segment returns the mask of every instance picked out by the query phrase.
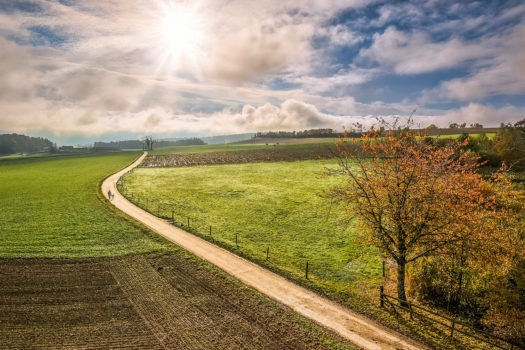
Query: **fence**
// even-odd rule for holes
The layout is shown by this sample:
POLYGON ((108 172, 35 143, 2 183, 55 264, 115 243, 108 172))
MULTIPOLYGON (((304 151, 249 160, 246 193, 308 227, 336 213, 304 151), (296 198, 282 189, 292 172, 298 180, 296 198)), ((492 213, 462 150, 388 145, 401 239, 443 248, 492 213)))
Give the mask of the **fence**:
MULTIPOLYGON (((289 276, 294 277, 284 270, 280 270, 277 266, 268 263, 271 256, 270 245, 260 246, 263 248, 261 256, 249 256, 244 254, 241 248, 241 236, 237 233, 233 233, 230 240, 223 236, 223 240, 217 240, 213 234, 212 226, 208 222, 204 222, 175 211, 173 203, 167 204, 160 201, 151 199, 146 196, 131 192, 123 185, 123 178, 128 174, 125 174, 117 183, 117 187, 120 193, 135 205, 146 211, 166 220, 175 226, 181 228, 228 250, 236 251, 237 254, 245 258, 256 262, 275 272, 289 276)), ((312 263, 306 259, 303 263, 302 268, 298 266, 300 269, 304 268, 304 278, 310 281, 312 270, 312 263)))
POLYGON ((455 333, 459 333, 471 339, 474 339, 485 343, 496 348, 506 350, 518 350, 519 346, 510 343, 503 339, 483 331, 476 329, 469 325, 461 322, 456 319, 445 316, 410 302, 406 302, 384 293, 384 287, 380 286, 380 306, 385 308, 388 303, 394 310, 399 309, 408 312, 411 320, 416 316, 424 319, 447 329, 451 338, 454 338, 455 333))

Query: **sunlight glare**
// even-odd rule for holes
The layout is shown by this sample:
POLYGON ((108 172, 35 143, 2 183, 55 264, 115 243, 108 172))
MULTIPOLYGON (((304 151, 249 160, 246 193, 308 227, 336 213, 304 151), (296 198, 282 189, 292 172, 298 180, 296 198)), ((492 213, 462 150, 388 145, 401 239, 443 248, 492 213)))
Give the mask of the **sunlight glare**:
POLYGON ((196 59, 202 39, 202 26, 199 18, 195 12, 190 8, 179 6, 173 6, 166 9, 160 25, 160 29, 162 40, 162 46, 172 64, 179 65, 182 60, 196 59))

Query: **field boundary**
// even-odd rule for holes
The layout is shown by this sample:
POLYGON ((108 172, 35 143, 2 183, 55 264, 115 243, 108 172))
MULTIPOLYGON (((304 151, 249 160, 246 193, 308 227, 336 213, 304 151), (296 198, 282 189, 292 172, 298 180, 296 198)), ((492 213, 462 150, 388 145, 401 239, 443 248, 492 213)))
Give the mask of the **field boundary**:
POLYGON ((455 338, 455 333, 459 333, 465 336, 485 343, 496 348, 504 350, 513 350, 517 346, 508 342, 503 339, 482 331, 475 329, 471 326, 462 322, 455 318, 451 318, 440 314, 418 305, 412 302, 404 302, 393 296, 384 293, 383 287, 380 287, 380 303, 381 307, 386 307, 386 305, 390 305, 394 311, 401 310, 407 312, 411 320, 416 316, 435 325, 439 326, 447 330, 451 339, 455 338))
POLYGON ((242 282, 323 326, 334 331, 363 349, 426 349, 426 347, 394 331, 388 329, 331 301, 276 274, 211 243, 172 225, 167 221, 154 216, 131 203, 118 192, 117 183, 120 177, 140 164, 147 155, 146 151, 139 159, 130 166, 107 178, 102 185, 102 193, 114 206, 142 223, 175 244, 218 267, 242 282), (112 199, 108 198, 108 193, 112 193, 112 199))

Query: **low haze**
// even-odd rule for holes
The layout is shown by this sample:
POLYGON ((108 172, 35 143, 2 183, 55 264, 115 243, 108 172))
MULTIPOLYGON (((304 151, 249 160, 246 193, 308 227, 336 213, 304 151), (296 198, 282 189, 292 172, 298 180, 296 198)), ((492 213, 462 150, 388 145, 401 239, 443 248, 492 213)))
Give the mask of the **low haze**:
POLYGON ((369 126, 379 117, 407 116, 416 108, 415 123, 422 127, 435 124, 443 128, 451 123, 480 123, 487 127, 523 119, 525 114, 525 4, 521 1, 406 1, 322 0, 315 1, 267 0, 140 1, 136 0, 83 1, 65 0, 0 0, 0 133, 11 132, 47 136, 55 140, 82 142, 154 135, 159 137, 226 134, 273 130, 300 130, 319 127, 350 128, 356 121, 369 126))

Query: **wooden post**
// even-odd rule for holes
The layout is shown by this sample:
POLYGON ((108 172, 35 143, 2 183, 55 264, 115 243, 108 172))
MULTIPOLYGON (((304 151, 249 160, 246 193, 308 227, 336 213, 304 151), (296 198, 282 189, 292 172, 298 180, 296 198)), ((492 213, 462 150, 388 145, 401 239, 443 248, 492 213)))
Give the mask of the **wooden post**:
POLYGON ((386 275, 385 264, 385 260, 383 260, 382 263, 382 276, 385 277, 386 275))
POLYGON ((384 307, 384 287, 382 284, 380 287, 380 307, 384 307))
POLYGON ((455 326, 455 322, 456 324, 455 317, 452 321, 451 330, 450 337, 453 338, 454 334, 455 326))
POLYGON ((210 224, 209 231, 210 237, 212 237, 212 227, 210 224))
POLYGON ((174 210, 171 211, 171 216, 172 224, 176 223, 175 222, 174 219, 174 210))
POLYGON ((187 224, 189 230, 190 227, 190 217, 187 217, 187 224))
POLYGON ((267 247, 266 254, 266 260, 270 259, 269 258, 269 247, 267 247))
POLYGON ((309 264, 307 260, 306 264, 305 275, 306 279, 310 278, 308 276, 309 264))

